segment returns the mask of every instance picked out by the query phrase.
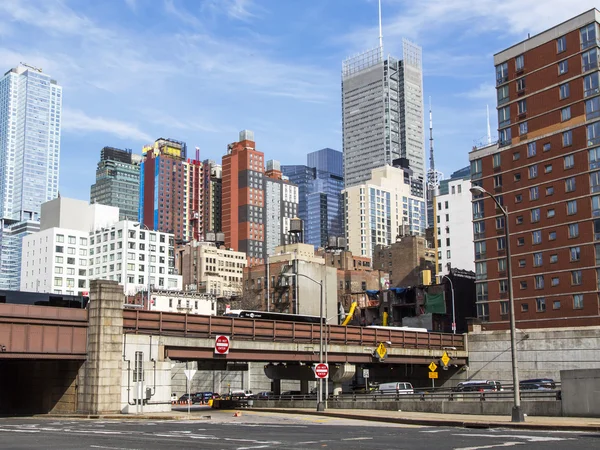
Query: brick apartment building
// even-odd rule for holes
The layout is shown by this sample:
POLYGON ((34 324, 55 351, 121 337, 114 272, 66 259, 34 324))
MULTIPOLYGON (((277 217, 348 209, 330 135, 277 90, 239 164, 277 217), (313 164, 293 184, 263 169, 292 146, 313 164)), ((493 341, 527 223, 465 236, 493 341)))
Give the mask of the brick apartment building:
POLYGON ((245 130, 239 133, 239 141, 228 145, 227 154, 222 157, 222 230, 225 234, 225 244, 227 248, 247 253, 248 259, 248 265, 262 264, 265 257, 265 233, 264 214, 265 202, 263 185, 264 173, 264 154, 256 149, 253 131, 245 130))
POLYGON ((430 247, 426 238, 421 236, 404 236, 392 244, 387 246, 377 245, 373 255, 373 269, 384 271, 389 273, 389 283, 390 287, 402 287, 415 286, 423 284, 430 284, 423 277, 423 271, 429 271, 430 276, 433 276, 435 272, 435 249, 430 247))
MULTIPOLYGON (((600 107, 598 10, 593 9, 515 45, 495 55, 499 127, 499 143, 475 149, 470 153, 472 181, 494 195, 508 211, 516 323, 518 328, 600 325, 598 290, 600 255, 600 107)), ((490 197, 478 196, 473 198, 473 220, 475 249, 477 314, 486 329, 508 328, 509 310, 504 217, 490 197)))

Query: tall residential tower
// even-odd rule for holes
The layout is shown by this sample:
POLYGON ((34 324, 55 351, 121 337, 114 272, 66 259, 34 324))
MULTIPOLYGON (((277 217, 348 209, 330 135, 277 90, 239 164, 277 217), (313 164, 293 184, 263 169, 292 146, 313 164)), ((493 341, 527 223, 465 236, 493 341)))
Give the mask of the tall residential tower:
POLYGON ((470 154, 472 183, 485 189, 507 210, 508 219, 490 196, 477 195, 473 199, 474 255, 476 270, 477 315, 485 329, 507 329, 509 325, 510 299, 509 282, 511 270, 516 324, 517 329, 600 325, 598 303, 600 270, 600 11, 593 9, 512 46, 494 55, 499 133, 499 144, 474 149, 470 154), (510 250, 505 239, 505 226, 509 229, 510 250))
POLYGON ((58 196, 61 127, 62 87, 41 69, 23 64, 6 72, 0 79, 0 289, 19 289, 20 265, 22 238, 39 228, 39 221, 41 204, 58 196))

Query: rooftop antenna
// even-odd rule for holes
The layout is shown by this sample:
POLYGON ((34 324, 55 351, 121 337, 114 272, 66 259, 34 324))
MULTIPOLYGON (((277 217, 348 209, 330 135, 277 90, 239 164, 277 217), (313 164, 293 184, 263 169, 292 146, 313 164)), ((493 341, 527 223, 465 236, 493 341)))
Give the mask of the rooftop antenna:
POLYGON ((382 25, 381 6, 381 0, 379 0, 378 4, 379 20, 379 43, 380 51, 383 58, 383 52, 382 33, 382 25))
POLYGON ((490 121, 489 109, 489 105, 486 105, 487 115, 487 144, 490 145, 492 144, 491 132, 490 121))
POLYGON ((433 131, 432 116, 431 97, 429 97, 429 108, 430 130, 430 140, 429 138, 430 144, 430 168, 431 172, 435 173, 434 154, 434 146, 433 131))

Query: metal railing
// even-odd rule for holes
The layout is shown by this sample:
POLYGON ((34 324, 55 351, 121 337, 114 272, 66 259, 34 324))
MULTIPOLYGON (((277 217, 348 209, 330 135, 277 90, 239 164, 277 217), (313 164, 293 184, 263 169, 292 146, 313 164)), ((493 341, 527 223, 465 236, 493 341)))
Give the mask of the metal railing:
MULTIPOLYGON (((319 324, 239 318, 172 313, 142 310, 123 310, 123 333, 129 333, 197 337, 213 337, 219 335, 226 335, 236 339, 259 341, 305 343, 319 343, 319 324)), ((325 329, 326 338, 329 344, 375 346, 382 342, 390 342, 394 348, 431 349, 453 348, 461 351, 465 350, 465 340, 463 335, 447 333, 408 331, 394 329, 370 328, 351 326, 327 325, 325 329)))
MULTIPOLYGON (((512 401, 513 397, 513 393, 512 389, 500 391, 464 392, 459 392, 446 389, 440 389, 433 391, 416 391, 412 394, 388 393, 382 393, 378 391, 374 391, 370 393, 345 393, 337 395, 330 395, 328 400, 331 402, 371 402, 394 401, 427 401, 431 402, 442 401, 468 401, 472 402, 493 401, 512 401)), ((561 390, 523 390, 520 394, 521 401, 552 401, 561 400, 561 390)), ((263 397, 258 397, 254 400, 285 401, 291 401, 314 400, 317 396, 314 394, 296 395, 274 395, 263 397)))

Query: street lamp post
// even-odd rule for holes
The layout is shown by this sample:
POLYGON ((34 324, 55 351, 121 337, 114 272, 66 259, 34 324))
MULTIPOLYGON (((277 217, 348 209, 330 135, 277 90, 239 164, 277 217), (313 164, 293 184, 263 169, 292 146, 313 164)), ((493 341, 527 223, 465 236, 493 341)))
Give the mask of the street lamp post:
MULTIPOLYGON (((324 309, 323 280, 318 281, 306 275, 298 273, 287 273, 283 272, 282 276, 289 278, 294 277, 304 277, 320 286, 320 327, 319 350, 319 363, 324 364, 324 355, 323 351, 324 347, 324 309)), ((317 411, 324 411, 326 405, 323 401, 323 379, 319 378, 317 401, 317 411)))
POLYGON ((485 194, 491 198, 496 204, 503 214, 505 222, 504 226, 507 261, 508 291, 509 296, 510 326, 511 358, 512 366, 513 388, 513 395, 512 422, 524 422, 524 415, 521 409, 520 394, 520 389, 518 373, 518 363, 516 341, 515 309, 513 293, 512 272, 511 256, 509 234, 509 217, 507 208, 499 203, 496 197, 480 186, 472 186, 469 191, 474 195, 485 194))
POLYGON ((452 304, 452 330, 453 334, 456 334, 456 326, 455 305, 455 298, 453 284, 452 280, 447 276, 442 274, 441 279, 446 278, 450 283, 451 288, 452 304))

